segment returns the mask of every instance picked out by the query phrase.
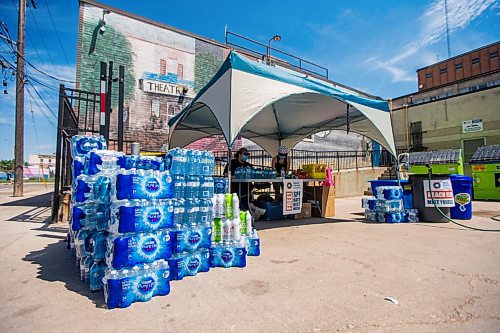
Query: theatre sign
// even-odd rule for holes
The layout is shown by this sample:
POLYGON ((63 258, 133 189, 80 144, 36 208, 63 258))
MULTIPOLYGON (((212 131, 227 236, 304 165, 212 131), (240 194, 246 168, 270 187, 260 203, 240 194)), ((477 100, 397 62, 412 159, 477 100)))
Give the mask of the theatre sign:
POLYGON ((145 92, 148 92, 158 94, 176 96, 194 97, 194 91, 193 89, 194 85, 192 81, 184 80, 179 80, 175 74, 161 75, 153 73, 144 73, 143 78, 139 80, 139 88, 145 92))

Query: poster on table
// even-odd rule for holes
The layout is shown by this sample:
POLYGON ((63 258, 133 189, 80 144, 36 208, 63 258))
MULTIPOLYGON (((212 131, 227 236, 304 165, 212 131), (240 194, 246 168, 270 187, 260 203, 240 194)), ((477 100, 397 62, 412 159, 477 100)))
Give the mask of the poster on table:
POLYGON ((437 207, 455 207, 453 192, 451 182, 448 178, 443 180, 432 180, 431 186, 429 186, 429 180, 424 180, 423 185, 424 189, 424 193, 425 207, 435 207, 432 199, 433 197, 437 207), (432 190, 432 196, 430 195, 432 190))
POLYGON ((294 179, 284 179, 283 182, 284 187, 283 196, 283 215, 297 214, 301 212, 302 208, 302 202, 303 184, 302 180, 294 179))

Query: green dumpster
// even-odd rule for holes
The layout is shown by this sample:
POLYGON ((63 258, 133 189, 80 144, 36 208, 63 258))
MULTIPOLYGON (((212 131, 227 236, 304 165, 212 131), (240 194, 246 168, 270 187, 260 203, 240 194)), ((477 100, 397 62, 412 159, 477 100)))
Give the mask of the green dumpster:
POLYGON ((409 153, 409 174, 426 175, 428 174, 428 169, 425 164, 429 163, 432 167, 432 173, 438 175, 443 175, 458 174, 463 175, 463 162, 460 149, 449 149, 447 150, 417 152, 409 153))
POLYGON ((500 145, 492 145, 490 146, 484 146, 477 149, 470 161, 472 172, 472 176, 474 181, 473 188, 473 193, 474 199, 496 200, 500 200, 500 145))

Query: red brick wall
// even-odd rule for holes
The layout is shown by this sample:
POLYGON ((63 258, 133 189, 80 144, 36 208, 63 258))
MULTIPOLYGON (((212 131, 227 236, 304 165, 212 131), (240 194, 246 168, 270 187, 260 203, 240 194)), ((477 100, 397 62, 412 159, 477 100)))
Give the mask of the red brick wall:
MULTIPOLYGON (((216 152, 219 151, 227 151, 227 145, 224 138, 221 136, 213 136, 215 137, 204 138, 196 141, 186 146, 187 149, 208 150, 216 152)), ((232 151, 238 150, 242 144, 241 139, 237 139, 234 143, 232 147, 232 151)))

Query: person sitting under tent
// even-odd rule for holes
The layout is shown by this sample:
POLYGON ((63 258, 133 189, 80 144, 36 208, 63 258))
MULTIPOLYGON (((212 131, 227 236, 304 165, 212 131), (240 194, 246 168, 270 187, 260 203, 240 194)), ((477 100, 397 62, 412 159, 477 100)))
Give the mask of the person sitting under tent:
MULTIPOLYGON (((240 209, 245 210, 250 210, 256 220, 267 211, 254 205, 251 195, 252 185, 248 183, 248 186, 241 186, 241 192, 239 184, 231 183, 231 193, 238 193, 240 200, 240 209), (250 196, 250 200, 248 200, 248 196, 250 196), (247 204, 248 201, 251 204, 247 204)), ((247 161, 250 154, 246 148, 242 147, 234 154, 234 158, 225 167, 224 172, 224 176, 228 176, 228 166, 233 177, 237 168, 242 167, 248 167, 253 168, 252 164, 247 161)))

